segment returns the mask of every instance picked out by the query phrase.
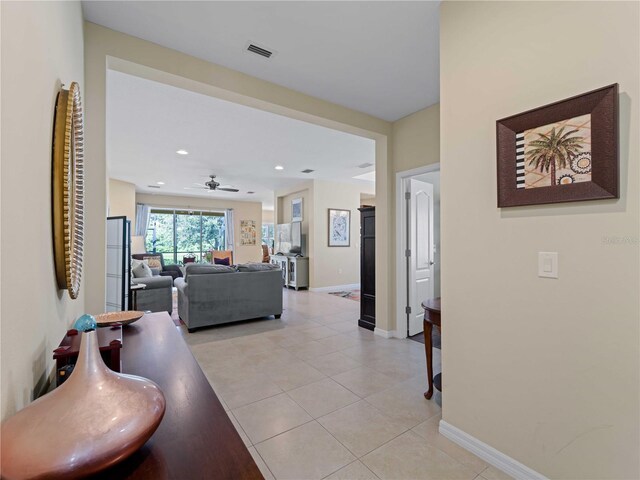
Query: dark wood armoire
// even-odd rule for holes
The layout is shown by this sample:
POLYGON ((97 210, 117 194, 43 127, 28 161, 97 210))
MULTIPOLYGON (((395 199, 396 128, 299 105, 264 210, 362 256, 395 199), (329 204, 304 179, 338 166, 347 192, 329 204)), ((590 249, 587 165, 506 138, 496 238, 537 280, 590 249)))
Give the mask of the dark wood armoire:
POLYGON ((375 328, 375 207, 364 207, 359 209, 361 216, 360 229, 361 261, 360 259, 361 277, 360 281, 361 289, 360 318, 358 322, 359 326, 372 330, 375 328))

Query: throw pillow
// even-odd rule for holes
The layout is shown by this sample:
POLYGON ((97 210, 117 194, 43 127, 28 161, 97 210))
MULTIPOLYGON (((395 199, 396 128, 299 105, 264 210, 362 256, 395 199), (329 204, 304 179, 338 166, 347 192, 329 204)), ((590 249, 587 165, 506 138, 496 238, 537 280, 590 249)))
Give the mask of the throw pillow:
POLYGON ((137 263, 134 267, 132 264, 132 272, 135 278, 144 278, 153 277, 152 272, 148 264, 144 261, 136 261, 140 263, 137 263))
POLYGON ((230 266, 230 258, 228 257, 224 257, 226 258, 214 258, 214 264, 230 266))
POLYGON ((153 256, 144 256, 143 259, 147 261, 150 268, 157 268, 162 269, 162 265, 161 258, 158 254, 153 256))

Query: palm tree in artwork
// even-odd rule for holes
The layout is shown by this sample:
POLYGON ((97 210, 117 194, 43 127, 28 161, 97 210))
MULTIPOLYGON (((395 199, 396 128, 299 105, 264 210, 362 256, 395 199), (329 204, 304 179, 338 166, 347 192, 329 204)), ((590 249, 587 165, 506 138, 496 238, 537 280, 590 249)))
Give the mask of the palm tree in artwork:
POLYGON ((585 138, 578 136, 571 136, 579 130, 575 129, 564 133, 565 127, 557 131, 554 126, 549 134, 538 133, 539 138, 528 143, 529 150, 526 153, 528 164, 543 173, 550 173, 551 181, 551 186, 557 186, 556 169, 567 168, 573 158, 580 153, 584 146, 583 142, 585 138))

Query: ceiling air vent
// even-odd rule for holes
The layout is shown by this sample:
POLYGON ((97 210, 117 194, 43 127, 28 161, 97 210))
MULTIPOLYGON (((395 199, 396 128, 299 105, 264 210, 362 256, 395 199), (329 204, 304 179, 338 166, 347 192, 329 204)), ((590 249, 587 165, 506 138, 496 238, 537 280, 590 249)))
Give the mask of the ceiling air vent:
POLYGON ((370 167, 374 165, 373 163, 365 163, 358 165, 359 166, 357 167, 362 169, 370 167))
POLYGON ((160 186, 156 185, 148 185, 148 188, 153 188, 160 189, 160 186))
POLYGON ((256 192, 252 191, 247 191, 247 194, 253 194, 256 192))
POLYGON ((247 49, 248 51, 262 56, 266 58, 270 58, 273 54, 273 52, 266 49, 258 46, 252 43, 248 45, 247 49))
POLYGON ((313 172, 316 170, 310 169, 306 169, 300 172, 303 173, 308 174, 313 172))

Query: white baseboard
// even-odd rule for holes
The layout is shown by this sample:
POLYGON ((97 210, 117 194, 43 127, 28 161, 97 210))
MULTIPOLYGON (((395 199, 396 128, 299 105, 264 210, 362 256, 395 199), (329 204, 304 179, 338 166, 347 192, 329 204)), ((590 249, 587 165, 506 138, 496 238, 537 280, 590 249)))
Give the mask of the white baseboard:
POLYGON ((374 332, 374 334, 388 339, 394 337, 394 331, 389 331, 381 329, 377 327, 375 327, 374 332))
POLYGON ((488 463, 505 473, 519 480, 548 480, 546 477, 503 453, 454 426, 442 420, 439 422, 439 432, 445 437, 479 457, 488 463))
POLYGON ((327 292, 344 291, 360 289, 360 284, 359 283, 355 284, 337 285, 325 287, 317 287, 309 288, 310 291, 315 292, 327 292))

